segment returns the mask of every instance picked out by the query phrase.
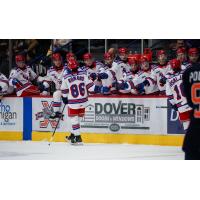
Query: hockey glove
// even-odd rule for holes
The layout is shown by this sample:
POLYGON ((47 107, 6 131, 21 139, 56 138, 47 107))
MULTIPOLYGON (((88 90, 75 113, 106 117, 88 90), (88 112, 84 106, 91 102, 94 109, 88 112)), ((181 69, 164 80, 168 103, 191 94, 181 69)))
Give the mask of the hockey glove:
POLYGON ((12 84, 18 88, 24 86, 22 84, 18 79, 14 78, 12 81, 12 84))
POLYGON ((144 86, 150 86, 150 84, 148 80, 146 80, 143 82, 144 86))
POLYGON ((136 91, 137 90, 139 94, 145 94, 144 85, 145 87, 144 83, 140 83, 142 84, 138 84, 136 87, 136 91))
POLYGON ((92 81, 96 80, 97 76, 96 73, 92 73, 91 72, 90 77, 92 81))
POLYGON ((94 92, 97 93, 101 93, 102 91, 103 86, 101 86, 95 85, 94 92))
POLYGON ((63 97, 62 95, 62 100, 65 105, 68 104, 68 98, 67 97, 63 97))
POLYGON ((160 85, 163 86, 167 83, 166 82, 167 78, 166 77, 162 77, 159 82, 160 82, 160 85))
POLYGON ((2 87, 0 85, 0 93, 2 91, 2 87))
POLYGON ((101 79, 99 80, 103 79, 107 79, 108 78, 108 74, 104 73, 100 73, 99 75, 98 73, 98 79, 101 79))
POLYGON ((178 109, 176 105, 175 104, 173 105, 171 104, 172 109, 176 111, 178 111, 178 109))
POLYGON ((38 87, 40 91, 40 92, 47 91, 48 93, 49 88, 46 88, 44 84, 42 83, 38 83, 38 87))

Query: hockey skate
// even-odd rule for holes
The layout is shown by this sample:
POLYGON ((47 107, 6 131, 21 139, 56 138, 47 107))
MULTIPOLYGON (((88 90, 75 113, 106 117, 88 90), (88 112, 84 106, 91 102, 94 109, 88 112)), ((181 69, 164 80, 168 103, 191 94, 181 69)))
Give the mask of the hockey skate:
POLYGON ((83 145, 81 135, 75 136, 75 135, 71 137, 70 144, 73 145, 77 146, 82 145, 83 145))
POLYGON ((60 112, 59 111, 57 112, 53 112, 50 116, 49 118, 52 119, 59 118, 63 118, 64 115, 60 112))
POLYGON ((65 137, 65 138, 67 142, 71 142, 72 138, 76 137, 75 136, 72 132, 70 135, 65 137))

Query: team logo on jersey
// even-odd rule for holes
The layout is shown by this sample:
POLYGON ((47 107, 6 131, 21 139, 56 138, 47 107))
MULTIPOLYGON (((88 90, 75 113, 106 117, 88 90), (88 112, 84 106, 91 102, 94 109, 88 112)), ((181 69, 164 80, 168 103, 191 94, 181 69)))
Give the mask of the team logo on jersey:
MULTIPOLYGON (((36 118, 36 120, 38 120, 43 119, 40 122, 40 128, 47 128, 49 125, 49 123, 51 127, 54 128, 55 128, 57 124, 57 120, 55 119, 50 119, 50 116, 53 112, 53 108, 52 106, 53 102, 50 103, 50 105, 48 101, 41 101, 43 107, 42 111, 35 114, 36 118)), ((64 118, 60 119, 63 120, 63 119, 64 118)))

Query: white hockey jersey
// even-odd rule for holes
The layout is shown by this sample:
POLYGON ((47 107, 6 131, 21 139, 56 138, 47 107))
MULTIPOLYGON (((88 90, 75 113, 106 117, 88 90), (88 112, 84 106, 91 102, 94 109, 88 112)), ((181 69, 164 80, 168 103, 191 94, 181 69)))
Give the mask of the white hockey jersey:
MULTIPOLYGON (((150 77, 151 77, 151 70, 146 71, 140 70, 135 76, 133 80, 132 81, 135 87, 136 87, 140 84, 144 82, 144 81, 150 77)), ((144 86, 145 95, 146 94, 151 94, 156 92, 159 91, 157 84, 150 84, 150 86, 146 86, 148 85, 144 86)), ((131 93, 135 94, 135 90, 133 89, 132 91, 131 89, 131 93)))
POLYGON ((166 89, 166 85, 164 84, 163 86, 160 82, 161 79, 166 76, 166 75, 169 71, 170 73, 171 67, 169 64, 167 64, 162 66, 160 65, 153 65, 152 68, 151 72, 151 76, 147 78, 147 79, 152 87, 154 86, 152 85, 157 85, 160 92, 164 93, 166 89))
POLYGON ((99 69, 99 73, 98 76, 100 77, 102 84, 103 88, 102 86, 102 93, 105 94, 109 94, 115 90, 114 86, 113 88, 113 83, 114 83, 116 79, 115 74, 111 69, 111 68, 106 65, 105 65, 103 69, 102 67, 100 71, 99 69))
POLYGON ((88 92, 92 92, 91 93, 95 91, 95 86, 92 80, 89 80, 87 76, 83 71, 80 71, 76 73, 69 73, 64 75, 62 82, 61 89, 63 97, 68 97, 68 106, 73 109, 85 108, 87 106, 88 102, 88 92))
POLYGON ((191 110, 191 109, 187 103, 187 101, 183 91, 183 83, 182 78, 184 70, 181 71, 176 73, 171 74, 168 78, 166 84, 166 95, 168 96, 169 100, 172 105, 176 105, 180 113, 187 112, 185 111, 191 110))
POLYGON ((15 88, 17 96, 20 96, 24 90, 25 90, 31 86, 32 85, 31 81, 35 80, 37 78, 37 74, 30 68, 32 67, 26 66, 24 69, 16 68, 12 70, 11 71, 9 78, 9 84, 10 86, 15 88), (18 80, 20 84, 17 85, 19 86, 13 85, 13 79, 17 79, 18 80))
POLYGON ((45 81, 45 85, 48 89, 50 86, 50 82, 53 82, 55 85, 56 90, 60 90, 60 88, 62 83, 62 79, 64 75, 65 68, 63 68, 60 70, 56 70, 56 69, 53 65, 47 72, 47 76, 45 78, 44 83, 45 81))
POLYGON ((116 76, 117 81, 127 81, 131 79, 132 77, 131 68, 129 64, 125 63, 122 61, 114 61, 112 65, 111 71, 112 69, 113 73, 114 71, 116 76))
POLYGON ((7 93, 9 86, 9 82, 6 76, 1 73, 0 74, 0 84, 1 88, 0 92, 0 96, 7 94, 7 93))

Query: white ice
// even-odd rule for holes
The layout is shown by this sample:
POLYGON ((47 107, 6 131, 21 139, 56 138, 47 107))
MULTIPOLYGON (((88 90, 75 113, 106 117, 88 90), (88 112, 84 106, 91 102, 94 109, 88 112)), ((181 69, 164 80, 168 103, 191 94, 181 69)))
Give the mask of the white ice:
POLYGON ((159 146, 147 145, 118 144, 85 144, 81 146, 73 146, 66 143, 60 142, 52 142, 49 147, 48 142, 19 141, 0 141, 0 160, 83 160, 81 159, 88 160, 184 160, 184 155, 180 147, 159 146))
POLYGON ((84 160, 145 160, 180 160, 184 159, 184 155, 180 147, 161 146, 145 145, 118 144, 85 144, 82 146, 73 146, 66 143, 58 142, 52 142, 49 147, 48 142, 19 141, 0 141, 0 160, 84 160))

